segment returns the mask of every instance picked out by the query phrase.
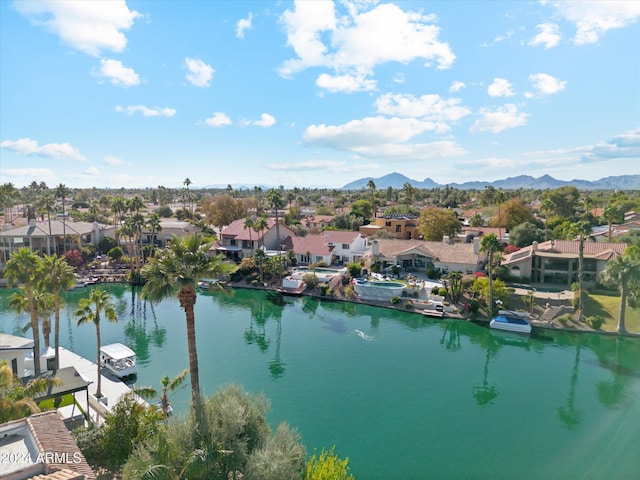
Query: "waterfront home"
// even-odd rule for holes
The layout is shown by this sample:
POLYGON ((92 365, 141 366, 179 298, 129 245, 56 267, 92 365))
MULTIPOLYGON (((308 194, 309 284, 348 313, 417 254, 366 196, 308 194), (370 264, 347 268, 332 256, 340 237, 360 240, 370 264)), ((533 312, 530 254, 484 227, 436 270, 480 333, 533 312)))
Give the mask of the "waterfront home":
POLYGON ((13 251, 23 247, 27 247, 40 254, 50 254, 59 253, 74 247, 80 249, 84 246, 90 244, 97 246, 104 237, 115 237, 116 226, 106 225, 95 222, 78 222, 68 221, 64 222, 56 219, 41 221, 31 219, 27 224, 15 227, 10 224, 3 225, 3 230, 0 234, 0 263, 5 263, 10 257, 13 251))
POLYGON ((0 360, 6 360, 13 372, 13 374, 19 378, 24 378, 32 373, 33 365, 34 342, 32 339, 10 335, 5 333, 0 333, 0 360), (28 364, 30 358, 31 365, 28 364))
MULTIPOLYGON (((510 276, 523 282, 528 282, 570 288, 571 284, 577 281, 579 250, 579 241, 559 240, 552 240, 541 243, 535 242, 529 246, 504 256, 502 265, 507 267, 510 276)), ((584 275, 583 280, 585 284, 592 285, 599 281, 599 275, 605 268, 608 261, 624 253, 627 247, 626 243, 603 243, 586 241, 584 245, 584 275)))
POLYGON ((334 247, 329 246, 324 235, 319 235, 309 234, 303 237, 293 235, 288 237, 284 242, 285 251, 293 251, 295 255, 296 263, 310 265, 308 264, 324 262, 327 265, 332 264, 334 247))
POLYGON ((165 247, 168 241, 175 237, 182 238, 202 231, 201 227, 192 224, 186 221, 168 220, 162 220, 160 223, 161 229, 154 234, 146 225, 142 230, 142 240, 143 244, 151 244, 154 240, 154 236, 155 234, 155 242, 157 247, 165 247))
POLYGON ((0 424, 0 474, 0 478, 11 480, 26 480, 34 478, 41 480, 95 480, 96 476, 87 462, 56 410, 32 415, 29 417, 0 424))
POLYGON ((238 261, 245 257, 251 256, 258 248, 263 246, 268 250, 281 251, 286 250, 283 246, 284 240, 289 236, 294 236, 295 232, 291 228, 280 222, 279 229, 279 237, 280 245, 278 245, 276 223, 274 219, 268 217, 267 222, 267 228, 262 231, 257 231, 250 229, 244 227, 245 219, 239 219, 234 221, 222 230, 218 242, 212 246, 212 251, 219 253, 223 253, 229 258, 238 261))
POLYGON ((444 273, 458 271, 467 274, 471 274, 481 271, 487 256, 479 252, 479 240, 475 239, 473 243, 452 243, 446 236, 442 242, 416 240, 379 239, 371 242, 371 249, 367 255, 373 263, 379 262, 382 268, 396 265, 407 271, 416 271, 425 272, 431 268, 438 270, 444 273))
POLYGON ((358 262, 362 260, 368 247, 366 236, 359 232, 355 231, 329 230, 325 230, 322 235, 325 239, 327 244, 332 250, 332 263, 338 263, 347 264, 353 262, 358 262))

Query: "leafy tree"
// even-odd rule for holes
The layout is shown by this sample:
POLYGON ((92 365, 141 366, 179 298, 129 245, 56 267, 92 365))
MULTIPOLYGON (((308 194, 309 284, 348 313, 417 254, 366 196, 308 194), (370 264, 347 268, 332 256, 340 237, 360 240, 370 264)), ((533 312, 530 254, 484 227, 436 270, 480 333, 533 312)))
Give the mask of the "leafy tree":
POLYGON ((352 203, 351 208, 351 214, 362 219, 367 222, 372 217, 374 209, 374 205, 368 200, 361 199, 356 201, 352 203))
POLYGON ((322 449, 320 456, 313 455, 307 463, 305 475, 305 480, 355 480, 354 475, 350 473, 350 469, 348 465, 349 458, 342 459, 335 454, 335 445, 328 451, 322 449))
POLYGON ((531 222, 525 222, 514 227, 509 234, 509 243, 519 247, 524 247, 530 245, 535 241, 541 242, 544 237, 544 234, 541 229, 531 222))
POLYGON ((469 220, 470 226, 475 227, 479 227, 484 225, 484 219, 480 213, 474 213, 469 220))
POLYGON ((331 225, 335 228, 341 230, 352 230, 354 231, 359 229, 359 227, 363 225, 363 218, 354 215, 350 213, 342 213, 333 217, 331 221, 331 225))
POLYGON ((552 205, 552 211, 559 217, 568 219, 574 216, 576 212, 577 203, 580 198, 580 194, 577 188, 572 186, 565 186, 552 190, 548 190, 543 193, 543 200, 548 199, 552 205))
POLYGON ((40 361, 40 334, 39 323, 36 304, 33 290, 42 271, 42 259, 26 247, 22 247, 12 253, 11 257, 6 264, 5 271, 5 276, 11 285, 16 283, 24 287, 26 294, 29 308, 31 329, 33 334, 34 346, 34 371, 36 375, 41 372, 40 361))
POLYGON ((452 238, 461 231, 462 227, 454 210, 442 209, 433 207, 429 207, 421 210, 419 222, 418 230, 425 240, 432 241, 442 241, 444 236, 448 236, 452 238))
POLYGON ((472 289, 474 293, 482 299, 488 307, 493 302, 494 307, 491 311, 493 315, 495 310, 495 306, 498 301, 506 308, 509 295, 508 289, 503 281, 499 279, 496 279, 491 282, 491 288, 490 285, 489 276, 485 277, 479 277, 475 279, 472 289))
POLYGON ((203 202, 202 209, 205 215, 206 221, 210 224, 220 229, 230 224, 235 220, 245 217, 247 213, 243 202, 225 194, 212 197, 203 202))
POLYGON ((111 249, 107 252, 107 256, 111 259, 115 261, 118 261, 123 257, 124 253, 121 247, 117 246, 111 249))
POLYGON ((0 424, 29 416, 41 410, 32 398, 47 391, 48 388, 62 384, 59 379, 51 378, 46 378, 31 379, 25 384, 14 374, 10 366, 6 360, 0 360, 0 424))
POLYGON ((142 290, 142 297, 156 303, 166 298, 177 295, 181 307, 185 312, 189 358, 189 368, 192 391, 192 406, 196 414, 196 435, 204 435, 201 413, 198 359, 196 345, 195 317, 194 308, 197 298, 196 287, 197 283, 201 278, 212 277, 233 271, 235 266, 226 262, 222 256, 211 256, 208 252, 211 244, 204 241, 201 235, 197 233, 180 239, 174 237, 161 255, 151 260, 142 270, 142 274, 147 281, 142 290))
POLYGON ((72 249, 74 250, 69 250, 64 253, 64 259, 72 266, 77 268, 85 264, 85 261, 81 251, 77 249, 72 249))
POLYGON ((116 240, 111 237, 105 237, 99 242, 98 247, 98 249, 100 253, 106 253, 108 252, 113 248, 117 246, 116 240))
POLYGON ((105 318, 111 322, 118 322, 115 310, 115 306, 109 293, 99 288, 91 289, 89 297, 81 298, 78 303, 78 308, 74 314, 78 325, 86 323, 94 323, 96 330, 96 338, 97 344, 96 348, 97 378, 97 388, 95 396, 98 398, 102 397, 101 386, 101 368, 100 363, 101 335, 100 325, 103 312, 105 318))
POLYGON ((266 439, 263 445, 255 449, 249 456, 246 463, 245 478, 249 480, 300 480, 305 471, 305 464, 306 450, 297 431, 292 429, 285 423, 280 423, 274 434, 266 439))
POLYGON ((501 211, 498 217, 496 217, 489 222, 489 226, 496 226, 503 227, 509 230, 520 224, 533 221, 533 212, 529 206, 525 202, 522 198, 513 198, 506 201, 501 207, 501 211))
POLYGON ((618 318, 617 331, 621 333, 626 332, 625 320, 626 306, 630 288, 638 288, 640 285, 640 247, 633 246, 627 248, 624 254, 618 256, 608 262, 605 269, 602 274, 603 281, 608 284, 618 286, 621 296, 618 318))
POLYGON ((362 271, 362 267, 360 263, 356 262, 350 262, 352 263, 348 263, 347 268, 351 277, 358 277, 360 276, 362 271))

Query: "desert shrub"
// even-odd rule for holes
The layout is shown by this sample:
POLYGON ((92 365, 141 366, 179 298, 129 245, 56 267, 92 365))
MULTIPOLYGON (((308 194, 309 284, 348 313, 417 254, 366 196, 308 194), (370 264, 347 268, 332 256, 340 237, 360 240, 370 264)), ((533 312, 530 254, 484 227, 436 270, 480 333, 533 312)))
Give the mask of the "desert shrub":
POLYGON ((302 279, 308 289, 313 289, 317 287, 319 283, 319 281, 316 275, 312 273, 308 273, 303 275, 302 279))
POLYGON ((345 297, 349 299, 353 299, 357 296, 356 295, 355 289, 353 285, 349 285, 345 287, 344 292, 345 297))
POLYGON ((414 308, 413 307, 413 302, 410 298, 405 304, 405 308, 408 309, 414 308))
POLYGON ((572 320, 572 315, 570 314, 564 314, 557 318, 558 322, 559 322, 563 325, 566 326, 568 322, 572 320))

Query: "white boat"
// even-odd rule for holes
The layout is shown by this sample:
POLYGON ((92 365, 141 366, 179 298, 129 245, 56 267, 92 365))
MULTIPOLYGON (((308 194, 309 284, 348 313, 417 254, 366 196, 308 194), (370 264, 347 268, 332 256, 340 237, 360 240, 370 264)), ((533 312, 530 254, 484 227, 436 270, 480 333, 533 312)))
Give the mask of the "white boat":
POLYGON ((137 373, 136 360, 136 354, 131 349, 120 343, 106 345, 101 347, 100 352, 100 360, 101 366, 111 373, 119 378, 123 378, 138 374, 137 373))
POLYGON ((490 323, 490 328, 507 331, 526 334, 531 334, 532 328, 529 319, 529 314, 507 310, 500 310, 497 316, 492 319, 490 323))
POLYGON ((217 279, 214 279, 204 278, 197 282, 198 287, 203 290, 208 290, 221 282, 217 279))

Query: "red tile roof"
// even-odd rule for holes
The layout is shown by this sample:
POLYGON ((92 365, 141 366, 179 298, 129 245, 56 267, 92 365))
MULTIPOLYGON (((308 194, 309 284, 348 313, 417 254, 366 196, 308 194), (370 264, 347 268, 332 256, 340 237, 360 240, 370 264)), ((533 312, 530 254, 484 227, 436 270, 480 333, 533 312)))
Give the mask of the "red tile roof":
POLYGON ((358 236, 362 236, 359 232, 355 231, 326 230, 323 232, 323 236, 327 239, 328 242, 335 243, 340 243, 351 244, 358 236))
POLYGON ((325 256, 330 255, 334 247, 329 247, 324 236, 320 235, 309 234, 303 237, 291 236, 286 239, 285 243, 287 250, 291 249, 297 254, 305 254, 309 252, 313 255, 321 255, 325 256))

